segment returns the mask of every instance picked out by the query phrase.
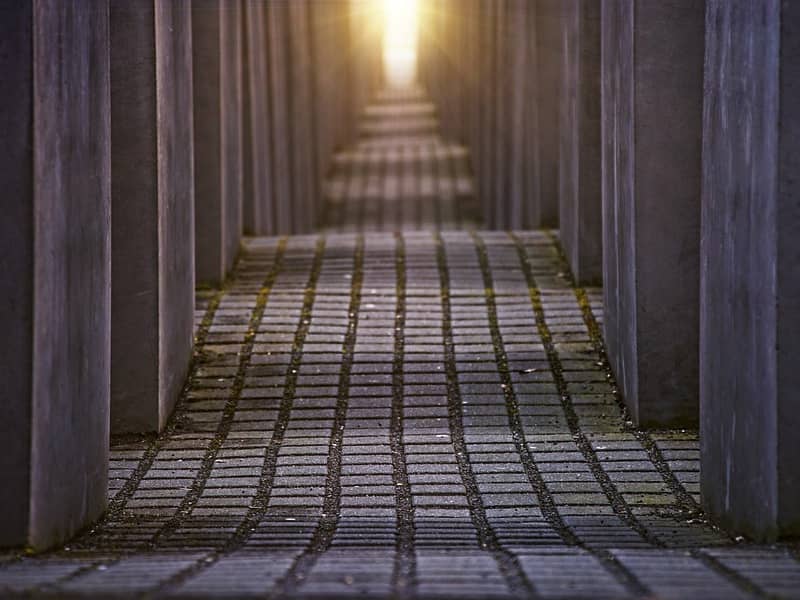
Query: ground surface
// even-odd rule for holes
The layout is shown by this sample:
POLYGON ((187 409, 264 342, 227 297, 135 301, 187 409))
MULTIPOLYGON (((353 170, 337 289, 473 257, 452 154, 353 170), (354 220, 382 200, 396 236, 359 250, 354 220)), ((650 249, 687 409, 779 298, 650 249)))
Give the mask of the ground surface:
POLYGON ((0 564, 0 596, 151 597, 697 598, 800 597, 800 564, 791 548, 740 544, 705 523, 698 509, 698 444, 694 432, 639 433, 624 419, 602 349, 600 290, 574 288, 553 234, 444 231, 469 223, 468 176, 432 170, 437 151, 464 161, 463 151, 436 139, 431 111, 414 98, 374 106, 362 145, 341 157, 331 187, 333 199, 331 231, 356 231, 303 237, 249 239, 235 274, 223 290, 198 295, 196 358, 185 394, 167 430, 155 440, 115 439, 110 476, 110 508, 103 522, 67 547, 37 558, 5 557, 0 564), (402 234, 360 232, 399 224, 406 226, 402 234), (385 115, 407 112, 407 122, 380 125, 385 115), (368 186, 398 192, 364 194, 368 186))

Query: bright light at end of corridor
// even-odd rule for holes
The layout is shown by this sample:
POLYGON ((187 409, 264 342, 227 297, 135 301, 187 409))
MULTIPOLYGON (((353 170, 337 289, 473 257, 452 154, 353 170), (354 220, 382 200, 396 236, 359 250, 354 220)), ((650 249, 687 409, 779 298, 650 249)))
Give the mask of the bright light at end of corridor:
POLYGON ((397 88, 409 87, 416 82, 418 23, 418 0, 383 0, 384 22, 384 36, 383 40, 384 68, 388 85, 397 88))

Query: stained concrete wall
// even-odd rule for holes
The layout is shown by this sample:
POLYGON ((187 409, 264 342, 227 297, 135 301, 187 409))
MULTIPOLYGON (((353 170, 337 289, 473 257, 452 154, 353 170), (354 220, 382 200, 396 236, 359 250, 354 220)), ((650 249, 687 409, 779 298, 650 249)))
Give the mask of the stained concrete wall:
POLYGON ((701 403, 701 493, 704 506, 713 519, 729 529, 761 539, 800 534, 800 404, 796 401, 800 382, 800 338, 800 246, 797 235, 800 222, 798 173, 800 169, 800 108, 797 101, 800 84, 800 5, 794 2, 729 0, 708 0, 703 137, 700 387, 701 403))
MULTIPOLYGON (((243 173, 242 6, 238 0, 193 0, 192 5, 192 36, 195 205, 195 266, 197 283, 220 285, 237 257, 242 230, 243 173)), ((270 205, 260 193, 256 205, 260 209, 258 216, 263 220, 270 205)), ((269 230, 269 223, 259 222, 259 230, 269 230)))
POLYGON ((479 43, 483 56, 480 67, 482 84, 478 88, 479 94, 475 101, 480 105, 481 124, 480 145, 473 149, 473 156, 478 165, 477 170, 478 178, 477 187, 484 220, 487 227, 491 227, 495 218, 493 204, 496 200, 495 195, 496 190, 495 155, 497 151, 497 102, 495 93, 497 86, 497 1, 484 2, 477 17, 482 24, 482 33, 479 43))
MULTIPOLYGON (((352 71, 350 79, 352 102, 356 118, 362 109, 370 102, 377 91, 382 85, 382 44, 380 19, 375 18, 376 14, 374 0, 349 0, 346 19, 349 32, 352 71)), ((352 126, 354 131, 355 122, 352 126)))
POLYGON ((276 200, 276 230, 283 233, 292 231, 292 202, 294 190, 292 139, 290 126, 289 35, 289 14, 288 3, 271 2, 267 4, 268 46, 270 81, 271 126, 270 130, 274 161, 274 178, 273 187, 276 200))
POLYGON ((290 125, 292 139, 291 150, 292 170, 295 175, 293 180, 292 213, 292 231, 298 233, 309 233, 314 227, 319 206, 318 199, 318 189, 320 184, 316 176, 317 171, 315 152, 315 113, 312 101, 313 87, 313 71, 314 67, 311 63, 309 8, 307 0, 294 0, 287 3, 289 24, 289 56, 290 66, 288 79, 290 99, 289 105, 290 125))
POLYGON ((562 41, 559 103, 561 108, 559 122, 559 219, 562 244, 576 280, 582 284, 598 283, 602 276, 602 238, 600 152, 600 3, 596 1, 566 0, 561 4, 561 29, 562 41))
POLYGON ((242 12, 243 54, 243 103, 242 110, 243 132, 243 229, 246 234, 273 234, 277 232, 276 213, 275 159, 271 139, 272 124, 271 119, 270 76, 268 46, 267 2, 262 0, 244 2, 242 12))
POLYGON ((531 28, 536 48, 536 65, 535 94, 528 97, 535 97, 538 114, 537 127, 535 134, 538 150, 536 177, 538 181, 538 201, 532 205, 531 225, 550 228, 558 226, 559 210, 559 155, 560 139, 559 126, 562 52, 561 33, 561 0, 536 0, 533 15, 535 31, 531 28))
POLYGON ((326 2, 310 2, 310 12, 312 35, 311 61, 315 65, 313 99, 315 103, 317 163, 319 181, 323 181, 329 170, 333 154, 352 141, 356 125, 356 112, 360 107, 355 106, 352 87, 356 57, 352 48, 352 38, 349 18, 350 0, 330 0, 326 2))
MULTIPOLYGON (((353 136, 357 101, 366 103, 369 72, 364 65, 370 62, 355 53, 359 40, 351 41, 352 21, 368 22, 373 12, 366 0, 331 0, 321 3, 299 0, 291 2, 270 2, 263 0, 251 0, 245 3, 242 27, 244 56, 243 139, 244 200, 243 228, 246 234, 285 234, 309 232, 318 225, 326 204, 321 185, 334 151, 353 136)), ((378 46, 360 48, 372 61, 378 46)), ((368 31, 358 31, 357 38, 367 36, 368 31)))
POLYGON ((7 341, 0 348, 0 370, 4 377, 4 417, 0 422, 2 490, 0 494, 0 546, 28 546, 41 549, 60 543, 100 515, 105 508, 108 458, 110 267, 110 218, 108 5, 103 2, 88 3, 41 0, 37 2, 4 3, 0 8, 0 66, 7 92, 0 96, 0 182, 6 198, 0 229, 0 315, 7 341))
MULTIPOLYGON (((514 122, 518 124, 513 131, 513 152, 514 159, 511 183, 512 195, 519 198, 521 226, 526 230, 543 226, 542 217, 545 211, 541 194, 541 175, 539 119, 539 101, 530 102, 529 98, 535 98, 539 95, 537 25, 536 5, 524 2, 516 10, 516 20, 512 25, 516 29, 514 37, 516 49, 513 71, 516 81, 514 103, 514 122)), ((511 225, 516 224, 516 220, 512 218, 511 225)))
POLYGON ((646 427, 689 426, 697 423, 698 408, 699 256, 701 141, 704 29, 704 4, 702 0, 673 3, 631 2, 627 0, 603 0, 602 11, 603 220, 604 230, 605 337, 614 369, 634 421, 646 427))
MULTIPOLYGON (((489 216, 487 225, 494 229, 503 228, 507 221, 512 217, 511 213, 513 201, 510 197, 510 149, 513 123, 512 118, 512 75, 509 71, 513 40, 510 33, 511 14, 514 6, 513 1, 502 0, 493 2, 494 70, 494 82, 490 90, 491 96, 490 110, 494 111, 493 130, 492 134, 494 138, 491 155, 492 164, 490 166, 492 174, 488 190, 488 194, 492 201, 487 212, 489 216)), ((449 110, 446 105, 443 110, 449 110)), ((447 76, 443 74, 442 80, 447 76)))
POLYGON ((111 11, 112 211, 112 308, 111 423, 113 432, 156 431, 163 427, 182 388, 190 360, 193 330, 194 274, 194 199, 191 4, 158 0, 110 0, 111 11))
MULTIPOLYGON (((484 226, 497 229, 557 227, 559 216, 558 164, 560 160, 561 143, 559 139, 559 95, 564 67, 561 63, 562 49, 562 2, 509 0, 441 0, 435 9, 424 14, 420 48, 420 74, 422 83, 437 106, 443 134, 449 139, 466 143, 471 153, 484 226)), ((598 243, 601 238, 598 218, 595 232, 598 243)))

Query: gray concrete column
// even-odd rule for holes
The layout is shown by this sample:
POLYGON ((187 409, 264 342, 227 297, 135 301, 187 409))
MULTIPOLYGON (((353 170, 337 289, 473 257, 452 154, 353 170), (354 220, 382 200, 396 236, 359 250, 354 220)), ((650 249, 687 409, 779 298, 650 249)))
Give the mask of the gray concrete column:
POLYGON ((561 5, 562 62, 560 80, 561 86, 559 98, 560 109, 559 130, 560 141, 559 194, 559 219, 562 244, 576 280, 583 284, 597 283, 601 279, 602 247, 600 168, 600 0, 565 0, 561 5))
POLYGON ((478 101, 481 118, 481 131, 477 154, 474 158, 477 162, 478 188, 484 224, 491 228, 494 223, 493 203, 495 190, 494 181, 494 151, 496 147, 496 75, 497 70, 496 43, 496 3, 491 1, 481 3, 478 16, 481 33, 479 45, 482 56, 480 67, 481 75, 481 82, 478 87, 480 97, 478 101))
MULTIPOLYGON (((192 38, 194 141, 195 219, 195 266, 197 283, 219 286, 232 266, 238 252, 242 229, 243 155, 242 132, 242 78, 241 5, 238 0, 193 0, 192 5, 192 38)), ((259 218, 266 220, 268 207, 262 193, 258 195, 256 209, 259 218)), ((268 229, 268 225, 259 221, 259 229, 268 229)))
POLYGON ((312 100, 312 92, 313 66, 310 60, 308 3, 304 0, 294 0, 288 2, 289 34, 289 77, 291 100, 289 105, 291 138, 291 157, 293 164, 292 233, 309 233, 316 223, 316 206, 318 182, 316 175, 316 160, 314 152, 314 116, 312 100))
POLYGON ((658 427, 691 425, 698 421, 698 295, 702 93, 704 33, 704 4, 702 0, 677 4, 623 0, 603 0, 603 176, 605 330, 610 357, 626 403, 638 425, 658 427))
POLYGON ((561 0, 537 0, 532 10, 534 23, 530 30, 535 41, 536 55, 536 82, 535 91, 529 98, 536 98, 536 102, 529 102, 538 108, 538 128, 536 132, 536 138, 538 149, 538 201, 533 206, 530 223, 532 227, 557 227, 559 216, 559 166, 560 138, 559 125, 562 64, 561 20, 561 0))
POLYGON ((351 58, 345 50, 348 42, 347 19, 349 0, 330 0, 322 3, 312 3, 310 14, 312 25, 312 63, 316 65, 314 72, 314 109, 316 116, 317 134, 316 138, 318 181, 323 181, 329 169, 331 159, 335 150, 349 140, 349 105, 351 92, 348 68, 351 58))
POLYGON ((276 208, 274 160, 271 137, 271 127, 270 82, 267 29, 267 4, 265 0, 248 1, 244 2, 242 27, 244 56, 242 68, 243 80, 242 120, 243 126, 243 231, 250 235, 270 235, 276 233, 276 208))
POLYGON ((507 4, 508 32, 507 36, 509 47, 506 60, 510 84, 507 88, 509 97, 508 117, 509 127, 507 146, 509 150, 508 161, 508 186, 509 212, 505 227, 512 230, 530 227, 530 216, 538 200, 537 121, 537 103, 529 100, 536 95, 535 74, 535 30, 528 29, 532 22, 532 6, 525 0, 515 0, 507 4))
POLYGON ((480 23, 481 6, 482 0, 467 0, 468 36, 468 60, 471 67, 466 73, 468 84, 470 130, 469 141, 469 147, 471 155, 473 169, 477 175, 480 175, 480 169, 477 161, 481 151, 482 127, 482 108, 479 100, 482 87, 482 67, 484 59, 481 46, 484 27, 480 23))
POLYGON ((107 3, 42 0, 35 2, 4 2, 0 7, 0 68, 5 92, 0 95, 0 183, 4 194, 3 217, 0 221, 0 318, 5 342, 0 345, 0 371, 3 375, 3 416, 0 427, 3 448, 0 457, 0 547, 26 546, 41 549, 61 543, 100 515, 106 506, 109 430, 110 297, 110 125, 107 3))
POLYGON ((292 206, 294 202, 294 186, 297 176, 294 171, 292 148, 293 141, 292 137, 290 103, 289 20, 289 8, 287 2, 267 2, 267 9, 269 73, 270 77, 269 91, 271 111, 270 131, 273 154, 273 191, 275 199, 275 220, 277 233, 286 234, 292 233, 292 206))
POLYGON ((709 0, 706 14, 705 95, 703 133, 701 280, 700 306, 701 492, 704 507, 713 518, 728 529, 762 540, 800 534, 800 381, 800 213, 797 202, 800 197, 800 105, 797 100, 800 78, 800 4, 795 2, 728 0, 709 0))
MULTIPOLYGON (((315 175, 318 181, 324 180, 335 136, 335 127, 340 122, 338 86, 335 82, 336 75, 341 76, 340 59, 331 38, 335 27, 339 2, 332 0, 329 2, 312 4, 309 13, 310 25, 311 61, 316 67, 313 73, 313 82, 312 109, 315 115, 316 130, 315 159, 317 170, 315 175)), ((320 205, 320 210, 325 208, 320 205)))
POLYGON ((487 199, 491 206, 491 228, 496 229, 506 229, 509 225, 510 212, 509 183, 509 149, 511 138, 511 79, 509 71, 509 62, 512 58, 511 53, 511 41, 509 37, 511 5, 507 0, 493 0, 494 18, 492 22, 494 42, 494 81, 490 91, 494 113, 493 128, 493 143, 491 151, 490 180, 489 194, 487 199))
POLYGON ((166 0, 111 0, 112 220, 112 383, 111 418, 113 432, 156 431, 164 426, 184 383, 192 349, 194 288, 194 216, 191 4, 166 0))

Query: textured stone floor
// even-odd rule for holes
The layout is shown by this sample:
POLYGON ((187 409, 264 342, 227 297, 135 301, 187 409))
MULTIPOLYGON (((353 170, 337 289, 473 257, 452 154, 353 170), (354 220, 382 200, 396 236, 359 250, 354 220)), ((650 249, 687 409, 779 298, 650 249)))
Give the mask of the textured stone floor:
MULTIPOLYGON (((236 271, 223 290, 198 294, 197 350, 188 385, 167 430, 156 439, 114 439, 110 477, 110 508, 104 520, 67 547, 39 557, 4 556, 0 561, 0 596, 234 598, 699 598, 800 597, 800 561, 792 546, 755 546, 733 540, 706 524, 698 508, 698 444, 694 431, 640 432, 624 419, 603 351, 600 290, 574 288, 553 234, 546 232, 441 231, 436 220, 423 220, 429 231, 359 232, 247 240, 236 271)), ((346 216, 333 229, 368 229, 375 225, 361 208, 351 212, 346 191, 340 207, 346 216)), ((379 144, 408 143, 408 135, 386 125, 379 144)), ((413 113, 407 98, 391 109, 413 113)), ((434 196, 429 202, 453 202, 452 195, 434 196)))
POLYGON ((357 144, 336 156, 332 175, 326 185, 328 208, 326 232, 419 230, 448 230, 470 228, 478 221, 466 148, 445 141, 439 136, 434 107, 420 91, 409 93, 385 92, 366 110, 357 144))

